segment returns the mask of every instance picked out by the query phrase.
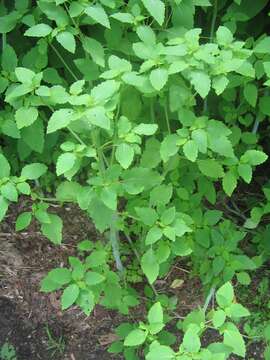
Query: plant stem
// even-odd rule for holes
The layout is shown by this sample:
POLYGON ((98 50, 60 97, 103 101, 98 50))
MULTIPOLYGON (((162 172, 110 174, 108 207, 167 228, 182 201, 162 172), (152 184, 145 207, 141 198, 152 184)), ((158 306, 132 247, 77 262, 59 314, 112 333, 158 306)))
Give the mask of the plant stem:
POLYGON ((79 141, 77 142, 79 142, 83 145, 87 146, 84 141, 80 138, 80 136, 75 133, 70 127, 67 127, 70 132, 74 137, 75 138, 79 141))
MULTIPOLYGON (((141 263, 141 258, 136 248, 135 248, 133 243, 129 235, 126 231, 123 231, 124 234, 131 247, 131 248, 135 255, 139 263, 141 263)), ((157 295, 158 297, 158 293, 154 286, 154 285, 149 283, 149 284, 153 291, 156 297, 157 295)))
MULTIPOLYGON (((121 273, 123 273, 124 269, 121 259, 119 245, 119 232, 117 228, 118 216, 118 214, 116 210, 112 215, 110 224, 109 239, 111 243, 113 254, 115 261, 117 270, 121 273)), ((106 169, 105 165, 104 158, 105 157, 102 151, 102 149, 100 145, 100 132, 98 129, 96 132, 92 134, 92 138, 94 146, 96 147, 100 172, 103 177, 106 169)), ((106 161, 107 163, 107 158, 106 161)))
POLYGON ((167 125, 167 127, 169 134, 171 134, 171 130, 169 121, 168 112, 167 103, 165 103, 164 107, 165 117, 167 125))
POLYGON ((6 33, 3 33, 2 36, 2 49, 4 52, 6 45, 6 33))
POLYGON ((212 287, 209 292, 208 296, 207 297, 204 305, 203 308, 204 313, 205 313, 211 301, 211 300, 215 293, 215 287, 212 287))
POLYGON ((119 242, 119 232, 117 228, 118 214, 115 212, 112 216, 112 218, 110 228, 110 239, 112 247, 114 257, 117 269, 119 271, 122 273, 123 273, 124 268, 120 257, 119 242))
POLYGON ((52 48, 58 57, 62 62, 63 64, 74 79, 76 81, 78 81, 79 80, 77 76, 75 75, 73 71, 64 59, 55 46, 51 43, 50 44, 51 48, 52 48))
POLYGON ((213 40, 215 29, 216 22, 217 18, 218 8, 218 0, 214 0, 214 7, 212 20, 211 24, 210 35, 210 41, 214 41, 213 40))

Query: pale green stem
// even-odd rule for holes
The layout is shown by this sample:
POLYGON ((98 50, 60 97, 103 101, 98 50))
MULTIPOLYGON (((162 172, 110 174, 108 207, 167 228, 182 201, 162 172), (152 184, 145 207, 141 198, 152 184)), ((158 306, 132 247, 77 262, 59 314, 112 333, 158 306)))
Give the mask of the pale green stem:
POLYGON ((85 142, 80 138, 81 137, 69 127, 66 128, 69 130, 69 131, 78 141, 79 142, 83 145, 87 146, 85 142))
POLYGON ((166 123, 167 123, 167 127, 169 134, 171 134, 171 130, 170 125, 168 113, 167 103, 165 103, 164 108, 166 123))
POLYGON ((66 62, 62 56, 59 52, 54 46, 51 42, 50 44, 51 48, 52 48, 58 57, 62 62, 63 64, 74 79, 74 80, 78 81, 79 80, 77 76, 75 75, 73 71, 70 67, 66 62))
POLYGON ((2 36, 2 49, 4 52, 6 45, 6 33, 3 33, 2 36))
POLYGON ((207 297, 204 305, 203 308, 204 313, 206 312, 209 305, 213 296, 214 296, 215 292, 215 287, 212 287, 209 292, 208 296, 207 297))

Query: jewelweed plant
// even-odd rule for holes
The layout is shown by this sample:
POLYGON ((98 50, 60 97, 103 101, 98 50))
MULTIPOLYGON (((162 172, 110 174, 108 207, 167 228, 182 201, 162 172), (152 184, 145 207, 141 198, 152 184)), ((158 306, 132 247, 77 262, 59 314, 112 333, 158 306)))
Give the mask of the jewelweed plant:
POLYGON ((269 259, 268 228, 264 226, 269 210, 270 193, 266 171, 262 176, 258 167, 267 161, 270 106, 270 37, 266 33, 270 25, 268 0, 46 0, 3 0, 0 5, 0 31, 2 38, 0 82, 1 105, 0 118, 1 143, 0 164, 0 220, 4 219, 10 204, 18 202, 21 196, 30 196, 32 209, 19 215, 16 222, 16 231, 26 230, 34 218, 40 224, 41 232, 56 246, 61 245, 63 222, 58 215, 49 211, 51 202, 73 202, 86 212, 98 231, 107 239, 106 243, 85 240, 78 244, 78 257, 70 257, 66 268, 52 269, 41 284, 41 291, 48 292, 62 289, 61 303, 63 311, 76 303, 89 316, 96 303, 128 314, 130 308, 140 304, 140 298, 132 284, 145 276, 153 303, 145 323, 123 325, 117 331, 121 340, 110 348, 111 352, 124 352, 125 359, 132 360, 144 357, 148 360, 227 359, 232 353, 245 358, 245 340, 237 325, 241 318, 249 315, 249 311, 236 302, 232 285, 238 282, 247 286, 251 280, 251 272, 269 259), (163 328, 171 319, 176 300, 164 295, 161 302, 155 286, 156 279, 165 277, 175 263, 185 256, 190 258, 193 273, 199 276, 208 295, 205 307, 188 315, 178 327, 183 336, 180 346, 174 346, 175 337, 163 328), (202 347, 200 337, 209 327, 219 332, 224 340, 202 347), (242 191, 252 192, 253 184, 257 193, 245 196, 243 209, 242 191), (247 253, 243 243, 252 242, 253 252, 247 253), (214 298, 217 306, 208 313, 208 305, 214 298), (123 256, 122 247, 129 247, 129 255, 123 256), (130 258, 131 267, 126 264, 125 257, 130 258), (263 193, 256 189, 263 184, 263 193), (136 276, 130 276, 130 267, 136 276))

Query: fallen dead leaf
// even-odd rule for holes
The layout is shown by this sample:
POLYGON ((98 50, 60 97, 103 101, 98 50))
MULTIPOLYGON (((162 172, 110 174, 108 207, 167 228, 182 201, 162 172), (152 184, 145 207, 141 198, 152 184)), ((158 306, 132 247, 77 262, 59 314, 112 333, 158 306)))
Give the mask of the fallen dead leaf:
POLYGON ((184 280, 182 279, 175 279, 170 286, 170 288, 173 288, 174 289, 182 287, 184 283, 184 280))
POLYGON ((105 346, 110 344, 119 339, 117 335, 113 333, 109 333, 109 334, 99 336, 98 339, 98 340, 100 344, 100 345, 105 346))

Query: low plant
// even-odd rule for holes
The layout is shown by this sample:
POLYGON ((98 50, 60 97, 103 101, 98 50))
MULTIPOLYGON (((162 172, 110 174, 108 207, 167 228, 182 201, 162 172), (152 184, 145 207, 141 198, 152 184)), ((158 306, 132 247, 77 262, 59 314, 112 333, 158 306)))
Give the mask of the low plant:
POLYGON ((1 346, 0 351, 0 356, 1 360, 16 360, 17 358, 16 351, 13 345, 7 342, 6 342, 1 346))

